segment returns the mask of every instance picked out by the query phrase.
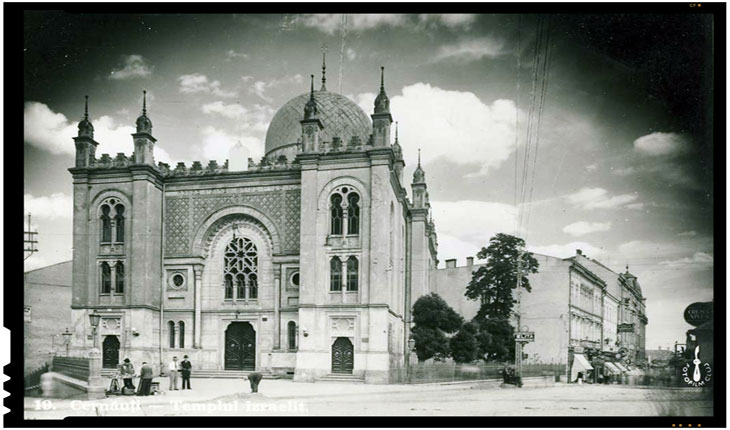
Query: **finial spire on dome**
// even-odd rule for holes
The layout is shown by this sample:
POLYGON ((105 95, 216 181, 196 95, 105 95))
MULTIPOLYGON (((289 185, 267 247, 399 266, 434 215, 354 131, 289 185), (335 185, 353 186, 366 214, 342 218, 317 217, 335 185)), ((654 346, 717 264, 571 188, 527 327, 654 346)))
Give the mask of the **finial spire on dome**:
POLYGON ((418 163, 413 175, 413 183, 416 184, 425 184, 425 173, 422 168, 421 165, 421 151, 419 147, 418 152, 418 163))
POLYGON ((395 124, 396 124, 395 129, 395 143, 398 143, 398 121, 396 121, 395 124))
POLYGON ((381 84, 380 88, 384 93, 384 66, 381 66, 381 84))
POLYGON ((326 44, 322 44, 322 76, 321 80, 322 84, 320 91, 324 91, 323 92, 327 91, 326 86, 326 65, 325 56, 327 49, 327 48, 326 44))
POLYGON ((84 120, 88 121, 88 95, 85 95, 85 107, 84 120))
POLYGON ((83 119, 79 122, 78 127, 78 136, 80 137, 84 136, 93 138, 94 134, 94 128, 92 124, 89 119, 88 110, 88 95, 85 95, 85 102, 84 115, 83 119))
POLYGON ((146 90, 143 90, 143 106, 142 115, 146 116, 146 90))
POLYGON ((418 167, 422 166, 421 165, 421 150, 422 149, 418 148, 418 167))
POLYGON ((136 123, 137 129, 137 133, 144 133, 151 134, 152 128, 152 124, 151 120, 147 117, 146 100, 146 90, 143 90, 143 106, 142 113, 137 119, 136 123))
POLYGON ((317 106, 314 93, 314 77, 313 73, 310 77, 310 97, 305 105, 304 110, 304 119, 306 120, 316 118, 318 113, 317 106))

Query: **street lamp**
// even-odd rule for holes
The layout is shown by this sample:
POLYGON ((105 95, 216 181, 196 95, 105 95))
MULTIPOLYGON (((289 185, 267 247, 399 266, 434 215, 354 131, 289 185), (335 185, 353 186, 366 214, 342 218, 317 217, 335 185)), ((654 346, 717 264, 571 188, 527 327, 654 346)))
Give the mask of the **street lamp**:
POLYGON ((90 314, 89 313, 89 317, 90 323, 92 327, 93 340, 94 342, 93 347, 97 349, 97 335, 96 337, 97 330, 101 317, 101 315, 97 314, 94 312, 90 314))
POLYGON ((71 339, 73 333, 70 332, 68 328, 64 329, 66 330, 62 334, 66 348, 66 357, 69 357, 69 347, 71 339))

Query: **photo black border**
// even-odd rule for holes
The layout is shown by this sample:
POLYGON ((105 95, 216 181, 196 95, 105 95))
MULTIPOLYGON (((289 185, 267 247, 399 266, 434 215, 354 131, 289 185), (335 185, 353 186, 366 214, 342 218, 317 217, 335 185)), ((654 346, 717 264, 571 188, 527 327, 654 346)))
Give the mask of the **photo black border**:
MULTIPOLYGON (((714 16, 714 97, 713 114, 714 142, 714 285, 714 302, 725 307, 726 210, 726 3, 703 3, 698 7, 690 7, 688 3, 345 3, 4 3, 4 86, 5 90, 4 167, 5 226, 6 238, 16 237, 23 230, 17 208, 23 205, 23 189, 16 184, 24 169, 17 156, 23 149, 22 113, 20 107, 24 100, 21 82, 23 78, 23 13, 27 10, 61 10, 71 13, 116 13, 135 14, 280 13, 284 10, 290 13, 497 13, 560 14, 635 13, 710 14, 714 16)), ((360 417, 347 423, 340 417, 245 417, 245 422, 239 417, 73 417, 62 420, 23 420, 23 314, 18 286, 22 284, 22 273, 16 267, 24 267, 14 239, 6 239, 4 285, 4 324, 11 332, 11 363, 4 367, 4 374, 10 376, 3 388, 11 394, 3 400, 10 412, 3 417, 5 427, 242 427, 337 427, 354 424, 358 427, 649 427, 671 427, 678 424, 708 427, 724 427, 726 423, 726 373, 721 364, 726 363, 726 323, 724 309, 715 313, 714 417, 614 417, 600 416, 526 417, 512 416, 492 417, 476 416, 468 417, 440 416, 360 417)))

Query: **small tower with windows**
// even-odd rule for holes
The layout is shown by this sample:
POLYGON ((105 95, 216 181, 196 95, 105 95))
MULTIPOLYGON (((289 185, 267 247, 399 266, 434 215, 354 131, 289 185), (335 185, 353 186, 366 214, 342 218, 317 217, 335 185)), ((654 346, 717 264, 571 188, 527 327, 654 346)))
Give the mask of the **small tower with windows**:
POLYGON ((304 110, 304 119, 300 121, 302 128, 302 134, 303 152, 316 152, 320 150, 320 143, 319 134, 323 127, 318 115, 318 109, 316 101, 314 97, 314 85, 313 83, 314 75, 311 76, 310 98, 305 105, 304 110))
POLYGON ((95 158, 95 151, 98 144, 94 139, 94 128, 88 116, 88 96, 85 96, 85 110, 83 119, 78 123, 78 135, 74 138, 76 149, 76 167, 89 167, 93 162, 95 158))
POLYGON ((134 164, 143 164, 154 165, 153 151, 156 140, 152 135, 152 123, 147 115, 146 102, 146 89, 143 93, 143 107, 142 114, 136 119, 136 133, 132 134, 134 141, 134 164))
POLYGON ((393 121, 389 108, 389 99, 384 88, 384 67, 381 67, 381 80, 380 91, 374 102, 374 112, 371 116, 373 124, 373 145, 376 147, 386 147, 390 146, 390 128, 393 121))

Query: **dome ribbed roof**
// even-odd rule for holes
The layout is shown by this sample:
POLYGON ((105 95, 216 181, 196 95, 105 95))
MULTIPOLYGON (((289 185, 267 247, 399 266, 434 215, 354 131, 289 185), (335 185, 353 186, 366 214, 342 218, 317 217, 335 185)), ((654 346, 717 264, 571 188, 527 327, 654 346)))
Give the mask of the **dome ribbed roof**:
MULTIPOLYGON (((340 94, 323 91, 316 91, 314 95, 318 111, 318 116, 324 127, 320 135, 320 141, 330 142, 334 136, 339 136, 346 144, 354 134, 359 137, 363 142, 367 142, 372 130, 372 125, 369 117, 357 104, 340 94)), ((294 98, 285 104, 277 111, 272 120, 267 131, 265 143, 265 150, 267 154, 271 151, 280 147, 297 142, 301 139, 302 130, 300 122, 304 115, 304 106, 310 97, 310 93, 304 93, 294 98)))

